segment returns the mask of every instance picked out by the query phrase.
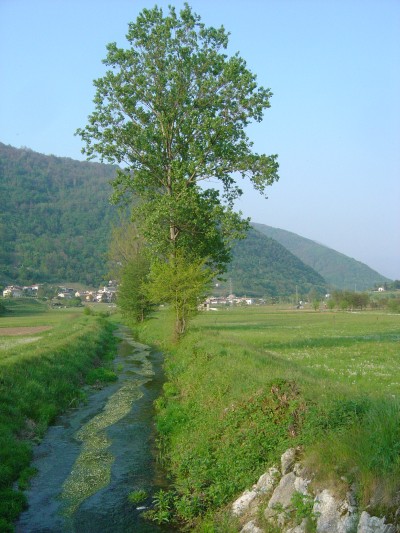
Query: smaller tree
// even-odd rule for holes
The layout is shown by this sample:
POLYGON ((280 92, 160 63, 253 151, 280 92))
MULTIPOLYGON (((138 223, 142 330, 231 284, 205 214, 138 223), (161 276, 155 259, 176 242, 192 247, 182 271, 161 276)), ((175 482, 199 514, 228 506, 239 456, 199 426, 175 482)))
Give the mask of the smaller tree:
POLYGON ((213 280, 213 273, 212 269, 206 266, 206 260, 187 260, 182 253, 178 253, 174 258, 167 262, 160 261, 152 265, 146 286, 148 298, 155 303, 165 303, 170 304, 174 311, 175 315, 175 327, 174 336, 176 341, 185 332, 187 321, 197 313, 200 304, 204 300, 213 280))
POLYGON ((333 311, 335 307, 336 303, 335 305, 335 300, 331 297, 329 298, 328 298, 327 302, 327 306, 330 311, 333 311))
POLYGON ((320 300, 316 299, 314 300, 313 300, 312 304, 314 311, 318 311, 320 307, 320 300))
POLYGON ((135 258, 131 258, 121 269, 120 274, 120 282, 117 295, 117 302, 124 316, 134 319, 137 322, 142 322, 148 316, 152 309, 152 305, 146 293, 145 287, 145 283, 149 270, 149 261, 144 253, 138 254, 135 258))

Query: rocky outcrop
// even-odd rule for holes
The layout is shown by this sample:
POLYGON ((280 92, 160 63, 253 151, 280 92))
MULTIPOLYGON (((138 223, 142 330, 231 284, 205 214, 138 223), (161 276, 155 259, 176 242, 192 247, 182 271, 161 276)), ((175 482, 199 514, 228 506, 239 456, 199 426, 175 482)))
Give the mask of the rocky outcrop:
POLYGON ((273 489, 277 482, 279 477, 279 472, 275 467, 271 467, 266 473, 261 476, 256 484, 251 489, 244 492, 232 505, 232 512, 235 516, 239 517, 250 511, 253 506, 257 508, 260 500, 265 494, 270 492, 273 489))
POLYGON ((358 524, 357 533, 396 533, 396 527, 390 524, 385 524, 385 518, 381 518, 370 516, 365 510, 361 514, 360 519, 358 524))
POLYGON ((311 478, 298 460, 299 450, 293 448, 288 450, 282 455, 280 472, 277 468, 270 468, 251 489, 244 492, 232 505, 232 512, 239 520, 241 524, 240 533, 261 533, 271 530, 271 526, 283 533, 306 533, 310 531, 322 533, 398 533, 400 529, 391 524, 386 524, 386 518, 371 516, 365 511, 358 508, 353 490, 349 490, 344 497, 339 497, 327 488, 320 490, 311 489, 311 478))

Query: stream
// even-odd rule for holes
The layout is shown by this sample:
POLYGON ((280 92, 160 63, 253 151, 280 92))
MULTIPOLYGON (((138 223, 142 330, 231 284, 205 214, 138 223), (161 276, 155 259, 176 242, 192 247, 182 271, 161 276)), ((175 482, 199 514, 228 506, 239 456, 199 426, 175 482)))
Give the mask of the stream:
POLYGON ((41 443, 34 450, 33 466, 39 471, 32 479, 30 488, 26 493, 29 507, 21 516, 16 525, 16 533, 148 533, 170 531, 146 520, 140 515, 150 503, 152 494, 168 485, 156 463, 154 455, 154 400, 160 395, 163 381, 162 355, 133 340, 128 328, 121 326, 115 334, 120 340, 117 356, 114 361, 114 369, 118 376, 118 381, 102 389, 90 393, 85 404, 69 411, 58 419, 55 425, 50 427, 41 443), (148 495, 146 500, 137 504, 129 503, 128 494, 137 490, 145 490, 148 495))

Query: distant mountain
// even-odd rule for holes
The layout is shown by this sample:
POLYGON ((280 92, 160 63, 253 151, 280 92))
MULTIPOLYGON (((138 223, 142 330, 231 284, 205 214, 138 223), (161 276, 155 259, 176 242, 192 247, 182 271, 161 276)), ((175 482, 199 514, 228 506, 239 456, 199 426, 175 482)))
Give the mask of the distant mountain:
POLYGON ((328 285, 323 277, 280 244, 275 240, 264 235, 260 231, 250 230, 246 239, 238 242, 233 251, 233 258, 225 277, 228 282, 223 285, 225 291, 231 288, 235 295, 279 297, 292 295, 296 293, 305 297, 312 291, 321 294, 326 294, 328 285))
POLYGON ((370 289, 376 284, 382 284, 390 280, 375 271, 363 263, 349 257, 325 246, 291 232, 261 224, 255 223, 252 226, 259 232, 275 240, 296 256, 304 263, 309 266, 321 275, 332 288, 354 290, 355 288, 359 291, 370 289))
POLYGON ((70 159, 43 155, 28 149, 17 149, 0 143, 0 284, 14 283, 79 281, 89 285, 98 285, 106 273, 105 256, 108 246, 111 222, 116 219, 116 209, 110 206, 108 199, 111 193, 110 181, 115 173, 115 167, 96 163, 82 162, 70 159))

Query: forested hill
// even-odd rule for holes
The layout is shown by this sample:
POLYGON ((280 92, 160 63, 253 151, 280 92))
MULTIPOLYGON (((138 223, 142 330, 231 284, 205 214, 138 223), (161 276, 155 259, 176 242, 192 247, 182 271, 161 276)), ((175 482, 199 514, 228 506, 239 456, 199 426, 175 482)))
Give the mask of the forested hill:
POLYGON ((233 259, 226 277, 234 293, 239 295, 276 297, 292 295, 296 293, 305 297, 311 292, 315 291, 320 294, 326 294, 328 286, 324 278, 312 269, 272 238, 267 237, 256 230, 252 229, 245 240, 238 242, 234 249, 233 259))
MULTIPOLYGON (((79 282, 86 285, 98 286, 107 276, 106 254, 108 247, 112 222, 118 219, 118 210, 108 202, 112 190, 110 183, 115 173, 115 166, 77 161, 71 159, 39 154, 29 149, 17 149, 0 143, 0 285, 14 284, 79 282)), ((326 287, 323 277, 328 278, 318 267, 317 262, 314 267, 297 253, 273 236, 269 238, 253 230, 247 239, 238 243, 234 252, 234 258, 226 278, 231 281, 235 293, 239 295, 269 296, 293 294, 296 289, 303 294, 314 288, 321 293, 326 287)), ((368 287, 385 278, 378 275, 368 279, 358 275, 357 288, 362 289, 370 279, 368 287)), ((336 286, 341 287, 341 279, 347 279, 348 274, 341 272, 337 277, 336 286)), ((333 285, 334 274, 333 270, 328 280, 333 285)), ((269 227, 256 224, 257 229, 262 230, 269 227)), ((229 287, 229 280, 225 286, 226 291, 229 287)), ((332 268, 336 262, 331 261, 332 268)))
POLYGON ((382 284, 389 280, 366 265, 358 261, 325 246, 291 232, 261 224, 254 223, 253 227, 261 233, 275 240, 296 256, 304 263, 309 266, 317 272, 328 282, 330 286, 340 289, 345 289, 362 291, 371 288, 377 284, 382 284))
POLYGON ((17 149, 0 143, 0 283, 16 283, 78 281, 90 285, 98 285, 105 274, 105 254, 108 246, 111 221, 116 217, 116 209, 111 207, 108 200, 111 193, 110 181, 115 173, 115 168, 109 165, 76 161, 71 159, 43 155, 27 149, 17 149))

